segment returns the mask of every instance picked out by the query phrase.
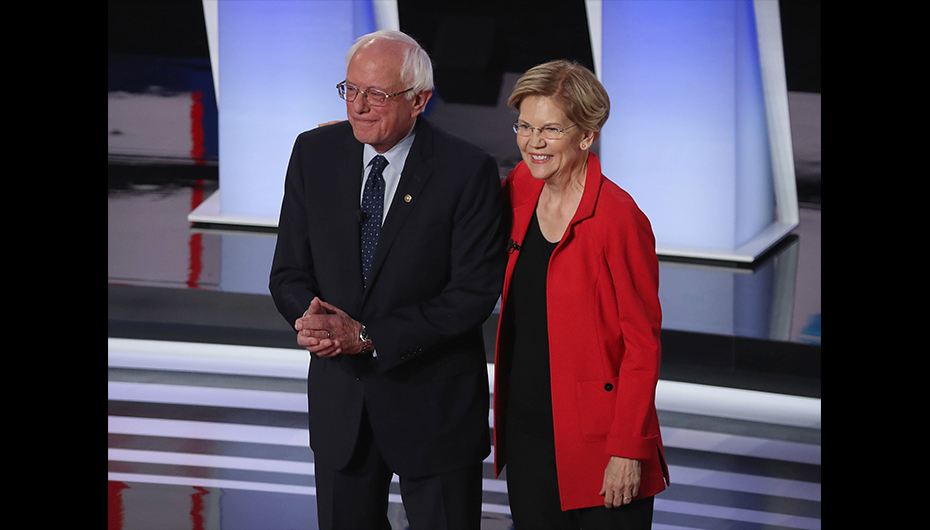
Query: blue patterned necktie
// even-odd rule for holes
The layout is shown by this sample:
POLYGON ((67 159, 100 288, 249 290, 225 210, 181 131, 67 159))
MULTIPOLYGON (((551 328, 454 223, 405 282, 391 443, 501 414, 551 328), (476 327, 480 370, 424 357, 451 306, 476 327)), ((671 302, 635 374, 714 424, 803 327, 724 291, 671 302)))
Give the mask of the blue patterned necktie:
POLYGON ((363 278, 366 288, 368 284, 368 274, 378 242, 381 227, 385 184, 382 173, 388 162, 384 156, 378 155, 371 161, 371 169, 363 193, 361 208, 364 215, 361 227, 361 255, 363 278))

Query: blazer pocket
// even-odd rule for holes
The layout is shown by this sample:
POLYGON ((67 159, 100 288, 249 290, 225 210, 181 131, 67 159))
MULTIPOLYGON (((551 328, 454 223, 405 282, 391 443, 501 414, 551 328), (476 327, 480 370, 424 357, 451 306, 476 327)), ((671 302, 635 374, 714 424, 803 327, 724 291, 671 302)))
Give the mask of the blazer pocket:
POLYGON ((580 382, 576 383, 578 402, 579 423, 581 428, 583 439, 588 442, 602 442, 606 440, 613 423, 615 413, 618 377, 607 381, 603 380, 580 382))

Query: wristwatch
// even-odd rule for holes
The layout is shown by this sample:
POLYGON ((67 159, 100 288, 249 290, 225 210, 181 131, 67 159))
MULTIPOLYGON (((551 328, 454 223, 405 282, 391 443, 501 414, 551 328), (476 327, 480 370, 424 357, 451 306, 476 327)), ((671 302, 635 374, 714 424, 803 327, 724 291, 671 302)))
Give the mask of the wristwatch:
POLYGON ((362 323, 359 334, 359 339, 361 346, 360 353, 371 354, 374 350, 373 344, 369 336, 366 327, 362 323))

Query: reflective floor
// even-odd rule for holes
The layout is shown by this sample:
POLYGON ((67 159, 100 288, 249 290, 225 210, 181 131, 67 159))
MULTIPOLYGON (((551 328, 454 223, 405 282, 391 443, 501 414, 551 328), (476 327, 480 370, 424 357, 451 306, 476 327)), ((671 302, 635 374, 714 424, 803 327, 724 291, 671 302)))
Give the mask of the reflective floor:
MULTIPOLYGON (((313 456, 307 445, 305 388, 308 357, 294 346, 292 333, 272 305, 266 287, 274 234, 193 229, 186 216, 218 187, 215 142, 210 124, 209 82, 198 76, 170 76, 178 85, 165 81, 164 69, 157 69, 159 83, 137 81, 108 89, 108 525, 112 529, 316 529, 313 456)), ((753 269, 662 261, 660 296, 664 313, 662 376, 656 398, 673 484, 655 500, 655 529, 821 529, 821 210, 818 199, 801 209, 801 225, 784 243, 753 269)), ((505 485, 486 464, 483 509, 485 530, 511 528, 505 485)), ((497 140, 480 136, 480 113, 440 104, 432 119, 479 143, 497 140)), ((406 528, 403 508, 395 490, 391 503, 394 528, 406 528)), ((485 145, 506 166, 509 147, 485 145)), ((494 315, 485 326, 486 336, 493 336, 494 315)), ((182 71, 199 70, 197 66, 173 64, 182 71)))
MULTIPOLYGON (((313 455, 307 446, 305 376, 308 359, 299 350, 167 341, 108 339, 108 512, 111 528, 194 528, 251 529, 315 528, 313 455)), ((673 485, 657 497, 654 528, 821 528, 821 414, 820 399, 662 380, 656 395, 673 485)), ((510 528, 505 481, 494 477, 491 459, 485 464, 483 529, 510 528)), ((395 487, 391 507, 396 528, 404 528, 403 510, 395 487)))

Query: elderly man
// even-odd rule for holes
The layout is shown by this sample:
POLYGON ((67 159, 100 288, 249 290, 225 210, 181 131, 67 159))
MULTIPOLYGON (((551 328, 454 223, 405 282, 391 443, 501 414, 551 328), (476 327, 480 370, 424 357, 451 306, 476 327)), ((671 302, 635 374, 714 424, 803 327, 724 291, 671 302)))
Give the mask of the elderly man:
POLYGON ((505 256, 505 238, 501 216, 500 181, 495 161, 486 152, 435 128, 420 115, 432 95, 432 65, 425 51, 412 39, 400 32, 377 32, 360 38, 347 54, 346 80, 336 86, 347 107, 347 121, 305 132, 297 138, 288 168, 269 288, 279 311, 297 330, 298 343, 311 353, 308 387, 310 442, 314 452, 318 510, 321 528, 389 528, 386 513, 391 476, 397 473, 409 523, 413 529, 480 528, 482 461, 489 453, 489 391, 481 326, 492 311, 501 289, 505 256))

